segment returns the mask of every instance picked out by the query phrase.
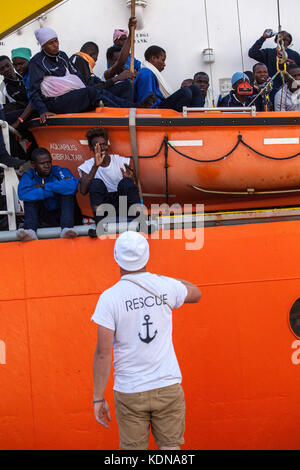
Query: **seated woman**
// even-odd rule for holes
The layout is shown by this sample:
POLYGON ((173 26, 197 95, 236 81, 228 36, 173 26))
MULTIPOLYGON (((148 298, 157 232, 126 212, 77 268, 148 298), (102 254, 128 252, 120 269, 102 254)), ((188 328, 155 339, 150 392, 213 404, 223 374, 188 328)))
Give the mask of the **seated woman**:
POLYGON ((161 73, 165 68, 166 52, 160 46, 150 46, 145 53, 145 59, 135 81, 135 101, 139 101, 143 99, 151 93, 153 93, 156 97, 156 101, 152 108, 157 108, 172 109, 181 113, 183 106, 194 107, 204 107, 204 99, 199 88, 195 85, 181 88, 174 93, 172 91, 164 79, 161 73))
MULTIPOLYGON (((36 37, 42 48, 42 51, 34 56, 30 62, 29 66, 30 84, 30 98, 33 106, 39 113, 41 122, 45 123, 48 117, 55 114, 78 113, 93 110, 100 105, 100 100, 105 106, 112 107, 120 107, 124 108, 137 107, 133 102, 115 96, 105 89, 101 90, 97 89, 93 86, 86 86, 80 76, 79 72, 74 68, 67 55, 63 52, 59 50, 59 43, 57 33, 49 28, 42 28, 35 31, 36 37)), ((147 107, 147 99, 144 103, 139 103, 139 107, 147 107)))

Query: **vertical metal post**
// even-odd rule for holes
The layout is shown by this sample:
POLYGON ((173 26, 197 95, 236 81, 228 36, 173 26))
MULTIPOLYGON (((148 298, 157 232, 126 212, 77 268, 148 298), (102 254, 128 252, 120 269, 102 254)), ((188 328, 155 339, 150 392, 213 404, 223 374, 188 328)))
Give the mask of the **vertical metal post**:
MULTIPOLYGON (((135 29, 133 26, 131 29, 131 57, 130 70, 133 74, 134 72, 134 65, 135 47, 135 29)), ((135 0, 131 0, 131 17, 135 17, 136 8, 135 0)), ((135 79, 132 79, 132 84, 134 80, 135 79)))

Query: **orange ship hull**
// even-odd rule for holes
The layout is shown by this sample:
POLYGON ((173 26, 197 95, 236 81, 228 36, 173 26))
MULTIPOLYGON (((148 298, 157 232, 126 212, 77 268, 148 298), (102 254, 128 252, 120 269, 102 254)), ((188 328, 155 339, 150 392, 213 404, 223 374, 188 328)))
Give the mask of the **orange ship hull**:
MULTIPOLYGON (((151 254, 149 270, 180 278, 186 278, 198 285, 204 295, 199 304, 186 306, 174 312, 174 344, 182 371, 187 404, 186 437, 185 449, 300 449, 298 426, 300 415, 299 391, 300 385, 300 340, 291 331, 288 320, 290 309, 300 292, 300 276, 299 221, 235 226, 206 228, 204 248, 199 251, 186 251, 185 240, 150 240, 151 254)), ((96 326, 90 319, 101 292, 119 279, 119 271, 113 260, 113 240, 93 240, 81 238, 76 240, 51 240, 25 244, 18 243, 1 245, 0 338, 0 362, 1 400, 0 449, 117 449, 119 444, 112 395, 112 375, 109 380, 106 397, 112 408, 111 430, 102 429, 94 420, 92 405, 92 362, 96 339, 96 326)), ((156 447, 151 439, 151 449, 156 447)))
MULTIPOLYGON (((196 112, 185 117, 173 110, 152 110, 138 109, 135 122, 139 160, 139 173, 145 205, 153 203, 204 203, 206 210, 220 210, 295 204, 299 203, 300 175, 300 118, 298 112, 276 113, 258 113, 255 117, 245 113, 196 112), (262 196, 259 192, 267 193, 262 196)), ((129 109, 104 108, 91 113, 59 116, 49 119, 47 126, 41 126, 37 120, 32 122, 32 130, 39 145, 50 150, 55 164, 66 166, 76 175, 78 166, 84 161, 92 156, 85 137, 86 131, 91 127, 102 126, 108 129, 111 143, 111 152, 128 156, 132 155, 129 127, 129 109)), ((90 214, 89 197, 79 198, 84 214, 90 214)))

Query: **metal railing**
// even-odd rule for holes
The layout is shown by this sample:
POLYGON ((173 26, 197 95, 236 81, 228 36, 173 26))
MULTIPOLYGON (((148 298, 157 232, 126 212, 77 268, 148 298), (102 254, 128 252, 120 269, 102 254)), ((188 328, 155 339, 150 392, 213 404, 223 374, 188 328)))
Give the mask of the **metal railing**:
POLYGON ((17 229, 16 216, 18 214, 24 214, 24 209, 23 202, 19 201, 17 193, 19 181, 14 168, 10 168, 5 165, 0 164, 0 168, 4 168, 4 185, 3 183, 6 200, 6 210, 0 211, 0 215, 6 215, 8 218, 8 223, 9 231, 13 231, 17 229))
POLYGON ((183 107, 183 117, 187 117, 189 111, 190 112, 216 112, 221 113, 225 112, 240 113, 250 113, 254 118, 256 115, 256 109, 255 105, 250 107, 225 107, 205 108, 201 107, 197 108, 193 108, 183 107))

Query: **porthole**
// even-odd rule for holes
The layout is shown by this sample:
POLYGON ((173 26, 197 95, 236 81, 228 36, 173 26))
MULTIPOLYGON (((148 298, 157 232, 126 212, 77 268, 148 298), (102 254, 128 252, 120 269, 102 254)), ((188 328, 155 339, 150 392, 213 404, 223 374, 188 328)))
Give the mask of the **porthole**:
POLYGON ((290 311, 289 318, 289 320, 290 326, 294 334, 299 338, 300 338, 300 298, 298 298, 294 303, 290 311))

